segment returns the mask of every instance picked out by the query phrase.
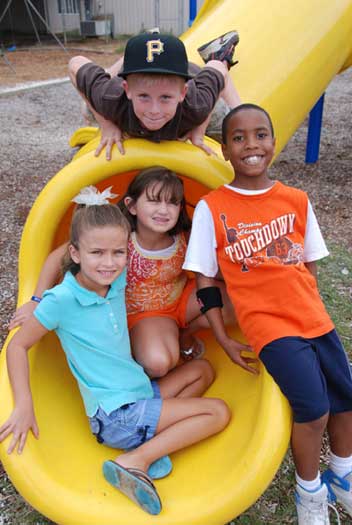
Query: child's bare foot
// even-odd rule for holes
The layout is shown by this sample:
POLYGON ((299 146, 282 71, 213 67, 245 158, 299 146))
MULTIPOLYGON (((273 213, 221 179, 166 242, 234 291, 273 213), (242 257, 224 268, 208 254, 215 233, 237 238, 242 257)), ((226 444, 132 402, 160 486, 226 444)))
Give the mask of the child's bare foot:
POLYGON ((135 452, 136 449, 131 450, 131 451, 123 453, 117 457, 114 461, 126 469, 131 468, 136 468, 142 471, 147 472, 148 467, 149 465, 144 459, 141 455, 135 452))
POLYGON ((168 456, 164 456, 157 459, 150 464, 146 462, 140 453, 136 453, 135 449, 128 452, 122 454, 116 458, 114 462, 119 465, 126 469, 137 469, 147 473, 150 478, 155 479, 161 479, 169 475, 172 470, 172 464, 171 460, 168 456))

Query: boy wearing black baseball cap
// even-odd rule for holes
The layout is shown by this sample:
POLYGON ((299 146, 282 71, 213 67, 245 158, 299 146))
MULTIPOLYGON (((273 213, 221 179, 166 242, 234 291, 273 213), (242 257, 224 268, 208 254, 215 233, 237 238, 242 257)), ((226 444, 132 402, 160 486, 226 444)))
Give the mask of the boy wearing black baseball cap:
POLYGON ((203 142, 204 133, 212 111, 220 96, 224 99, 225 112, 239 104, 240 100, 227 72, 233 64, 233 52, 239 40, 237 32, 231 31, 197 49, 207 66, 202 69, 193 64, 189 64, 184 44, 176 36, 154 32, 145 33, 132 37, 127 43, 124 56, 106 71, 81 55, 70 59, 69 70, 71 80, 88 105, 101 128, 102 134, 101 142, 96 152, 97 156, 106 146, 106 157, 110 160, 112 147, 115 142, 120 152, 124 154, 123 139, 129 137, 143 138, 156 142, 183 138, 187 138, 210 154, 210 150, 203 142))

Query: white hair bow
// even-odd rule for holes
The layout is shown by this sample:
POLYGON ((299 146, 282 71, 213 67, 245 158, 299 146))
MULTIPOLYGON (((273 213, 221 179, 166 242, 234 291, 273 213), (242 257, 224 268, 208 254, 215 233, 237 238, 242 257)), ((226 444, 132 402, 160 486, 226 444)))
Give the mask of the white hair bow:
POLYGON ((118 194, 111 193, 112 185, 101 192, 97 191, 99 190, 94 186, 89 186, 83 188, 80 193, 73 198, 72 201, 78 204, 82 204, 88 206, 110 204, 108 199, 112 199, 118 196, 118 194))

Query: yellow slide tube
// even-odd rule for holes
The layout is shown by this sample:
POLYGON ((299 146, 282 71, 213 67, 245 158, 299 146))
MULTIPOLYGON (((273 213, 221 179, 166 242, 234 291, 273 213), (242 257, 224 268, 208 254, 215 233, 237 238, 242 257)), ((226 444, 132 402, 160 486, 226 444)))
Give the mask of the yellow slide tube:
MULTIPOLYGON (((22 456, 6 454, 6 444, 1 445, 1 459, 11 479, 19 491, 34 507, 57 523, 74 525, 118 525, 158 523, 166 525, 211 523, 221 525, 243 511, 258 497, 270 482, 280 464, 288 444, 290 416, 287 404, 276 386, 263 369, 257 378, 232 364, 223 351, 217 346, 209 333, 204 333, 208 356, 216 371, 217 379, 206 395, 224 398, 233 411, 233 419, 229 427, 219 435, 171 456, 175 468, 171 475, 156 483, 165 508, 157 518, 149 516, 106 483, 101 473, 102 461, 115 457, 115 451, 98 444, 90 432, 77 387, 68 370, 63 353, 54 335, 50 334, 30 351, 31 383, 40 433, 38 442, 30 435, 22 456)), ((183 176, 190 211, 203 194, 228 180, 230 169, 220 158, 209 157, 191 145, 182 143, 153 144, 140 140, 126 141, 126 156, 114 155, 112 162, 105 162, 103 155, 96 159, 91 148, 98 144, 96 140, 86 146, 90 151, 82 152, 50 181, 36 200, 25 227, 21 244, 19 274, 19 305, 27 300, 34 288, 42 263, 52 247, 66 239, 72 208, 70 200, 84 185, 95 184, 101 189, 113 184, 114 192, 122 194, 135 172, 158 162, 183 176)), ((1 403, 0 416, 3 421, 12 411, 12 399, 2 351, 0 383, 1 403)), ((241 338, 241 334, 234 329, 234 336, 241 338)))
MULTIPOLYGON (((256 500, 269 484, 281 462, 289 441, 291 419, 287 404, 274 383, 261 367, 259 377, 254 377, 232 364, 209 333, 202 334, 206 341, 207 355, 216 370, 217 378, 207 394, 225 399, 233 412, 231 424, 223 433, 171 456, 175 467, 171 475, 156 483, 164 506, 158 517, 150 517, 105 482, 100 470, 103 460, 114 457, 114 451, 98 444, 90 433, 79 394, 55 335, 50 334, 30 351, 31 384, 40 432, 39 441, 30 436, 22 456, 6 454, 8 441, 0 445, 0 457, 10 478, 23 497, 42 513, 60 525, 130 525, 151 524, 176 525, 193 524, 222 525, 242 512, 256 500)), ((310 0, 272 0, 269 5, 257 0, 208 0, 204 4, 194 25, 183 37, 191 60, 199 62, 194 49, 206 41, 233 28, 239 29, 241 39, 237 55, 241 63, 233 69, 235 81, 243 100, 260 103, 273 115, 280 150, 322 93, 332 77, 349 64, 351 57, 352 1, 310 0)), ((177 142, 154 144, 140 140, 126 141, 126 155, 121 157, 115 149, 110 163, 102 156, 95 158, 93 152, 98 142, 97 137, 82 148, 73 161, 65 167, 46 185, 33 206, 23 233, 19 261, 19 306, 31 296, 43 262, 52 248, 66 239, 72 210, 71 199, 84 185, 95 184, 101 189, 113 184, 114 192, 122 194, 135 172, 155 164, 161 164, 179 173, 184 180, 190 210, 204 193, 231 179, 231 169, 221 158, 220 150, 213 141, 207 143, 219 152, 219 157, 209 157, 191 145, 177 142)), ((11 412, 13 405, 3 350, 0 357, 0 422, 4 421, 11 412)), ((77 132, 73 142, 85 142, 91 138, 91 130, 77 132)), ((234 327, 233 336, 242 337, 234 327)))

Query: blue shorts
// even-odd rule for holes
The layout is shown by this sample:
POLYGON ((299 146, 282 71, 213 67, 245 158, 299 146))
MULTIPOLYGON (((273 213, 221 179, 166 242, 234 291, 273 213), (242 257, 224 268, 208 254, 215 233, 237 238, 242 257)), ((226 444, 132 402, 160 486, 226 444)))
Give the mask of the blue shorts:
POLYGON ((100 407, 94 416, 89 419, 91 430, 99 442, 111 447, 126 450, 138 447, 146 441, 150 439, 155 435, 161 412, 162 401, 158 384, 155 380, 151 382, 154 393, 154 397, 150 399, 145 399, 132 403, 124 405, 107 415, 100 407))
POLYGON ((291 405, 295 422, 302 423, 316 420, 328 412, 334 414, 352 410, 352 379, 350 366, 346 354, 335 330, 319 337, 308 339, 297 337, 284 337, 270 343, 261 350, 259 357, 267 370, 276 382, 291 405))

